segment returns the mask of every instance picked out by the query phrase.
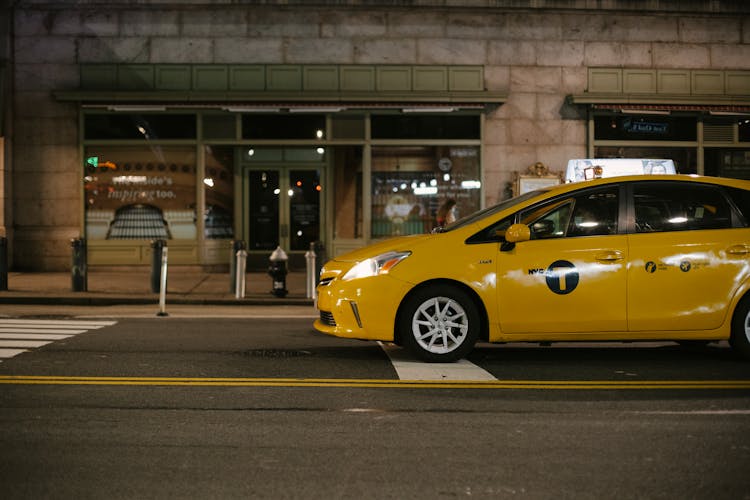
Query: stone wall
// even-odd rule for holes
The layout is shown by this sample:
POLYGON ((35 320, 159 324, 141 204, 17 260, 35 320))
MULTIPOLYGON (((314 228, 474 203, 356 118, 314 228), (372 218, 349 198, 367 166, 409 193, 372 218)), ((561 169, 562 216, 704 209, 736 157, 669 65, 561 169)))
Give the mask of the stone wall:
MULTIPOLYGON (((555 170, 563 168, 568 158, 586 155, 586 122, 581 110, 565 105, 565 95, 585 92, 588 66, 673 68, 750 69, 750 17, 745 6, 732 13, 732 2, 689 2, 607 2, 609 10, 585 9, 587 2, 569 2, 566 10, 480 8, 488 2, 464 2, 464 7, 442 8, 443 2, 420 2, 421 7, 407 7, 411 2, 387 2, 390 7, 376 7, 377 2, 320 2, 315 6, 300 1, 299 5, 243 5, 230 2, 111 2, 19 3, 14 12, 14 124, 12 165, 14 245, 14 264, 19 269, 68 269, 70 264, 70 239, 80 234, 82 211, 77 107, 54 101, 51 90, 77 88, 79 63, 193 63, 468 64, 485 66, 486 88, 508 92, 508 102, 486 116, 484 171, 487 204, 503 198, 512 174, 540 160, 555 170), (634 4, 653 6, 664 11, 639 13, 634 4)), ((528 5, 554 5, 559 2, 535 2, 528 5)), ((506 2, 518 6, 525 2, 506 2)))

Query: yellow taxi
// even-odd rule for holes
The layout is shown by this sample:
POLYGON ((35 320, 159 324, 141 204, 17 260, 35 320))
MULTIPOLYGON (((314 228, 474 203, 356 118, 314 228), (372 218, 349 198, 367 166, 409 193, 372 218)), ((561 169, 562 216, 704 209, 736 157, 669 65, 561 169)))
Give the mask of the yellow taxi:
POLYGON ((681 175, 638 175, 572 183, 530 192, 473 214, 430 234, 393 238, 335 258, 324 265, 317 290, 318 317, 313 326, 322 333, 343 337, 394 342, 408 348, 420 359, 433 362, 455 361, 467 355, 478 341, 514 342, 671 340, 685 342, 728 340, 742 356, 750 356, 750 181, 681 175))

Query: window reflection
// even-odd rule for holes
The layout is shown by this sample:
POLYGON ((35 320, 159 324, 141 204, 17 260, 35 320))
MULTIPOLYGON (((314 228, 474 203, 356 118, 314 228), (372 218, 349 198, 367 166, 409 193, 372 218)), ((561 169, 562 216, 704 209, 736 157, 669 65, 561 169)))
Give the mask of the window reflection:
POLYGON ((446 215, 456 219, 480 209, 479 148, 460 146, 453 147, 441 146, 432 147, 414 146, 399 147, 375 147, 372 153, 372 237, 377 238, 413 234, 427 233, 448 220, 438 221, 438 215, 446 215), (450 205, 452 201, 456 202, 446 214, 442 214, 441 206, 450 205))

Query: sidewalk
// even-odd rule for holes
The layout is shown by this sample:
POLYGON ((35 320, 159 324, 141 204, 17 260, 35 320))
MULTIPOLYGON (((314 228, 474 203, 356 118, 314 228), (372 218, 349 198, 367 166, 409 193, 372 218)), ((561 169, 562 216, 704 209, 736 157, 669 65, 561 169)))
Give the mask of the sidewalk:
MULTIPOLYGON (((151 292, 151 268, 130 268, 119 270, 99 270, 88 268, 87 292, 72 292, 72 277, 70 272, 8 272, 8 291, 0 291, 0 304, 98 305, 151 304, 158 303, 160 294, 151 292)), ((280 298, 271 293, 273 279, 265 272, 251 272, 246 274, 246 291, 244 299, 237 299, 231 290, 229 273, 209 273, 194 267, 182 268, 173 265, 168 271, 166 301, 173 304, 258 305, 312 305, 313 300, 306 297, 306 276, 304 272, 292 272, 287 275, 286 287, 289 292, 285 298, 280 298)))

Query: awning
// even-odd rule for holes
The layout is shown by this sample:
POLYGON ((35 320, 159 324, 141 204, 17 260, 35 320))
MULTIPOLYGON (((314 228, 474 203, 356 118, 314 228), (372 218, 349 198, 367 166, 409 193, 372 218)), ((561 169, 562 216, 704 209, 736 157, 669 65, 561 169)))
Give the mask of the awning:
POLYGON ((750 114, 750 96, 723 96, 701 95, 627 94, 591 94, 569 95, 566 100, 571 104, 588 105, 595 109, 622 111, 636 111, 641 110, 647 112, 697 112, 735 114, 750 114))
POLYGON ((750 114, 750 105, 745 106, 735 105, 706 105, 684 104, 612 104, 600 103, 598 104, 593 104, 592 108, 597 109, 621 111, 641 111, 696 112, 736 114, 750 114))
POLYGON ((78 102, 87 107, 127 108, 139 108, 157 107, 170 108, 206 108, 240 112, 286 111, 290 110, 332 112, 354 109, 387 109, 418 112, 445 112, 465 110, 484 110, 496 107, 504 103, 507 97, 505 93, 488 91, 470 92, 432 92, 400 94, 374 93, 318 93, 313 95, 297 93, 271 93, 267 92, 249 93, 213 92, 103 91, 70 90, 53 92, 54 97, 59 101, 78 102))

